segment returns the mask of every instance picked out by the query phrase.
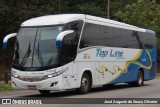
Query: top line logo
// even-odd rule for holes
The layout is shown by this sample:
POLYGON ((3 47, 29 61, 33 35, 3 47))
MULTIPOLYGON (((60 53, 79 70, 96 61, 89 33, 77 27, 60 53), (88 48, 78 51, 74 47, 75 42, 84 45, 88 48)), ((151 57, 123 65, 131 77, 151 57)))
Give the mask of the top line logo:
POLYGON ((109 57, 123 58, 123 51, 115 51, 112 49, 109 51, 103 50, 99 48, 98 49, 97 47, 96 52, 97 50, 96 57, 99 57, 104 58, 108 56, 109 57))

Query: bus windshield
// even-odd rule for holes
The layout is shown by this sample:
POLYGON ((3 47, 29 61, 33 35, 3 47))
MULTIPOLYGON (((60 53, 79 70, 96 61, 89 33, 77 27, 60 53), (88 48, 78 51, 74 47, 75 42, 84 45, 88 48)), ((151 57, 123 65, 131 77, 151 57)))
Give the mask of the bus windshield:
POLYGON ((35 68, 42 68, 52 66, 52 67, 57 65, 58 63, 59 65, 60 60, 59 56, 60 56, 59 52, 56 46, 56 39, 59 33, 61 33, 63 30, 63 26, 57 25, 58 26, 46 27, 41 27, 25 28, 21 28, 17 36, 17 40, 15 50, 15 54, 13 60, 13 66, 17 66, 21 68, 32 68, 32 70, 35 68))

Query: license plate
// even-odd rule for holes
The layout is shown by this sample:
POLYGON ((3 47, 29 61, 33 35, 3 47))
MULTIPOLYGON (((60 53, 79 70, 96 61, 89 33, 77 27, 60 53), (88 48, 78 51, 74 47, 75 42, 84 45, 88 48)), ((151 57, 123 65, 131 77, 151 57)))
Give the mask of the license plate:
POLYGON ((28 88, 30 90, 36 90, 36 86, 32 85, 29 85, 28 88))

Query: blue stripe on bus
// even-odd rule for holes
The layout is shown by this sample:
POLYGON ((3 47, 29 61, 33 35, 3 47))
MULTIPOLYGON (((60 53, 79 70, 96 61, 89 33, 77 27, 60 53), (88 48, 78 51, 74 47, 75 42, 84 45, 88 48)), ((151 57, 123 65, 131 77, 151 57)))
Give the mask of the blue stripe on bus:
POLYGON ((132 81, 136 81, 137 77, 138 71, 140 68, 143 68, 144 72, 144 80, 149 80, 153 78, 155 78, 155 72, 156 68, 155 70, 156 67, 155 67, 157 63, 157 60, 155 56, 156 50, 156 48, 151 49, 153 50, 149 50, 150 56, 151 54, 152 62, 149 61, 148 62, 149 58, 146 54, 146 50, 144 48, 140 56, 136 61, 141 63, 145 65, 145 66, 149 66, 150 63, 152 63, 152 65, 151 69, 146 69, 142 67, 141 67, 138 65, 134 64, 134 63, 129 65, 128 67, 128 71, 126 72, 121 73, 118 77, 111 81, 109 84, 119 83, 132 81), (146 59, 146 61, 143 61, 143 59, 146 59))

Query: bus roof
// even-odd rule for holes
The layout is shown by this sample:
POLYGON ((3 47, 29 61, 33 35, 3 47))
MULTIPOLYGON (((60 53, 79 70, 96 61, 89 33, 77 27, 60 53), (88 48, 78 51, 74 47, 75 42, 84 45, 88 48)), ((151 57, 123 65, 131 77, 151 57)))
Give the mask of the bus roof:
POLYGON ((61 14, 57 15, 51 15, 43 16, 35 18, 30 19, 24 22, 23 22, 21 26, 44 26, 51 25, 64 24, 66 23, 74 20, 85 19, 85 15, 81 14, 61 14))
POLYGON ((68 23, 68 22, 76 20, 82 20, 86 19, 86 21, 89 20, 94 22, 98 22, 98 24, 101 23, 101 25, 105 25, 115 27, 126 29, 128 29, 138 31, 150 33, 155 35, 155 32, 151 30, 140 28, 135 26, 120 22, 112 20, 99 17, 89 15, 81 14, 59 14, 57 15, 51 15, 43 16, 35 18, 30 19, 26 21, 21 24, 22 27, 37 26, 44 26, 55 25, 68 23))

